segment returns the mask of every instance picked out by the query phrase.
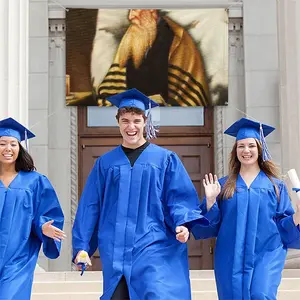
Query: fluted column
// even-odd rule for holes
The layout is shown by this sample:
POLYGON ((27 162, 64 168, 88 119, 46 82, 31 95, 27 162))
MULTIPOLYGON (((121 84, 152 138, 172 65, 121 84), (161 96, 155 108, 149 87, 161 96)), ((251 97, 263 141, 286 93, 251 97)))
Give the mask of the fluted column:
POLYGON ((0 88, 2 101, 0 101, 0 118, 2 119, 6 114, 8 100, 7 102, 8 88, 8 64, 7 60, 8 54, 8 47, 5 46, 8 44, 8 0, 0 1, 0 46, 1 44, 0 51, 0 88))
POLYGON ((10 116, 16 119, 22 123, 28 126, 28 46, 29 32, 28 28, 29 0, 1 0, 0 3, 0 85, 1 96, 0 107, 0 119, 10 116))
MULTIPOLYGON (((295 168, 297 172, 300 177, 300 4, 298 0, 277 0, 278 10, 278 27, 279 49, 280 86, 279 88, 280 100, 280 113, 281 135, 282 165, 283 175, 290 169, 295 168)), ((300 256, 299 251, 289 251, 286 267, 290 268, 300 268, 300 256)), ((291 193, 294 204, 295 202, 295 193, 291 193)))

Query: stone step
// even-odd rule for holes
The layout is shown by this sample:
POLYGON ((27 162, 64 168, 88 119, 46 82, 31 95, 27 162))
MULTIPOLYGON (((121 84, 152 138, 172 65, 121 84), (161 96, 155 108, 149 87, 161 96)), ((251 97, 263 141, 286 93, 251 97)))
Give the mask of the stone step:
MULTIPOLYGON (((99 298, 102 293, 102 272, 94 272, 88 271, 81 277, 79 272, 53 272, 35 273, 33 288, 33 292, 31 300, 54 300, 75 300, 79 299, 90 300, 99 300, 99 298)), ((190 274, 192 290, 192 296, 193 300, 217 300, 216 286, 215 285, 214 274, 212 270, 191 270, 190 274)), ((282 275, 282 279, 278 294, 278 300, 300 300, 300 269, 285 269, 282 275)))
MULTIPOLYGON (((80 276, 80 272, 72 271, 74 272, 51 272, 35 273, 34 276, 34 281, 36 282, 53 281, 102 281, 103 277, 102 276, 102 272, 100 271, 95 272, 93 271, 89 271, 85 272, 83 276, 80 276)), ((208 279, 214 279, 214 274, 212 270, 199 270, 193 271, 194 270, 190 271, 190 275, 191 279, 195 278, 208 279)), ((300 271, 298 277, 300 278, 300 271)))
MULTIPOLYGON (((97 293, 87 292, 77 293, 37 293, 32 295, 31 300, 54 300, 52 299, 59 300, 99 300, 99 294, 97 293)), ((199 291, 192 293, 192 300, 218 300, 216 291, 199 291)), ((284 291, 286 290, 279 291, 278 295, 277 300, 300 300, 300 289, 295 291, 284 291)))
MULTIPOLYGON (((102 271, 89 271, 85 272, 83 276, 80 276, 80 272, 74 271, 69 271, 67 272, 51 272, 35 273, 34 278, 34 282, 49 281, 102 281, 102 271)), ((202 279, 214 279, 214 274, 213 270, 190 270, 190 278, 193 279, 199 278, 202 279)), ((283 278, 300 278, 300 269, 284 269, 282 275, 283 278)))
MULTIPOLYGON (((33 293, 49 293, 53 292, 54 286, 57 293, 62 292, 79 292, 86 291, 98 293, 102 293, 102 281, 45 281, 41 282, 34 282, 33 287, 33 293)), ((191 285, 192 291, 209 291, 216 290, 216 285, 214 279, 203 279, 195 278, 191 280, 191 285)), ((297 290, 300 286, 300 278, 283 278, 280 285, 279 290, 297 290)))

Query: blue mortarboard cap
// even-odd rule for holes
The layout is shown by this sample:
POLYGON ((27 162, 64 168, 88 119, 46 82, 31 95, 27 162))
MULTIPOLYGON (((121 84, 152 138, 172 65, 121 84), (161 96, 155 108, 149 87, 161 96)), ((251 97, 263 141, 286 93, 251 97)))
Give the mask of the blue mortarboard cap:
POLYGON ((19 142, 35 137, 35 135, 21 124, 12 118, 7 118, 0 121, 0 136, 7 136, 16 138, 19 142))
POLYGON ((148 139, 156 138, 156 132, 158 132, 157 126, 154 126, 151 113, 151 109, 155 107, 159 106, 159 104, 155 102, 145 95, 136 89, 134 88, 123 92, 109 97, 106 99, 118 108, 129 107, 133 107, 138 108, 144 111, 148 110, 146 126, 146 130, 147 138, 148 139))
POLYGON ((250 120, 246 118, 241 118, 241 119, 232 124, 228 129, 226 129, 224 133, 231 136, 236 137, 236 141, 248 138, 254 138, 258 139, 262 143, 263 153, 263 161, 271 159, 271 157, 268 151, 267 146, 265 141, 265 137, 271 133, 275 128, 271 126, 254 121, 250 120))
POLYGON ((151 108, 158 106, 158 104, 145 95, 136 89, 134 88, 124 92, 108 97, 107 100, 117 107, 119 108, 126 107, 135 107, 140 109, 143 111, 145 111, 151 108))
POLYGON ((263 124, 245 118, 241 118, 241 119, 232 124, 224 133, 231 136, 236 137, 236 141, 248 138, 255 138, 260 139, 260 133, 261 135, 260 129, 262 126, 263 136, 265 137, 271 133, 275 128, 268 125, 263 124))

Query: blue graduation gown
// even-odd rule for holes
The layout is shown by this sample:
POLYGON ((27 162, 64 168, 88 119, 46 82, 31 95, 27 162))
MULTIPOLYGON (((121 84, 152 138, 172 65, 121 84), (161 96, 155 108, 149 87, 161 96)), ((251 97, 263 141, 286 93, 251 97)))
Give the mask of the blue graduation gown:
POLYGON ((87 180, 79 205, 73 229, 73 253, 75 257, 79 250, 86 250, 91 257, 98 245, 103 269, 104 285, 102 300, 110 299, 120 279, 124 275, 127 282, 131 300, 152 299, 158 299, 187 300, 191 298, 187 249, 187 245, 176 240, 175 227, 197 219, 204 227, 208 222, 201 215, 196 191, 185 169, 176 154, 155 145, 151 144, 140 154, 133 167, 120 146, 104 155, 97 160, 87 180))
POLYGON ((43 235, 41 227, 44 223, 53 219, 54 221, 53 225, 62 229, 64 218, 55 192, 48 179, 44 176, 36 172, 24 172, 20 171, 7 189, 0 180, 0 300, 26 300, 30 299, 33 277, 39 251, 43 242, 43 251, 48 258, 58 258, 61 244, 43 235))
MULTIPOLYGON (((192 230, 197 239, 213 237, 217 237, 215 253, 215 274, 219 300, 264 299, 275 300, 288 248, 300 248, 300 233, 299 226, 295 226, 292 216, 294 212, 285 184, 281 181, 274 178, 274 182, 278 187, 280 195, 279 203, 273 184, 262 170, 251 185, 249 189, 240 175, 238 175, 235 192, 232 198, 225 200, 218 200, 207 213, 205 199, 201 206, 203 215, 209 219, 219 217, 219 222, 206 228, 195 226, 192 230)), ((227 177, 220 179, 221 187, 225 184, 227 177)))

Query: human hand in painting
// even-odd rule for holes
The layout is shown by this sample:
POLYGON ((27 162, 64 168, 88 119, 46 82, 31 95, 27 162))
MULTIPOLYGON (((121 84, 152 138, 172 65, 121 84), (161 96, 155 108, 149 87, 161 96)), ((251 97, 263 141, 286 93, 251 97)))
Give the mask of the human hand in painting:
POLYGON ((221 187, 218 181, 218 179, 216 175, 213 176, 210 172, 209 175, 205 174, 205 178, 203 180, 203 184, 205 191, 206 200, 207 206, 207 211, 209 211, 216 201, 217 196, 218 196, 221 191, 221 187))
POLYGON ((42 225, 42 233, 46 236, 55 240, 56 241, 60 242, 66 238, 66 236, 64 232, 58 228, 52 225, 54 221, 55 220, 50 220, 42 225))
POLYGON ((189 229, 188 231, 187 227, 183 226, 177 226, 176 229, 176 239, 182 243, 186 243, 189 237, 189 229))
POLYGON ((300 225, 300 200, 297 200, 296 205, 296 211, 293 216, 293 220, 296 226, 300 225))

